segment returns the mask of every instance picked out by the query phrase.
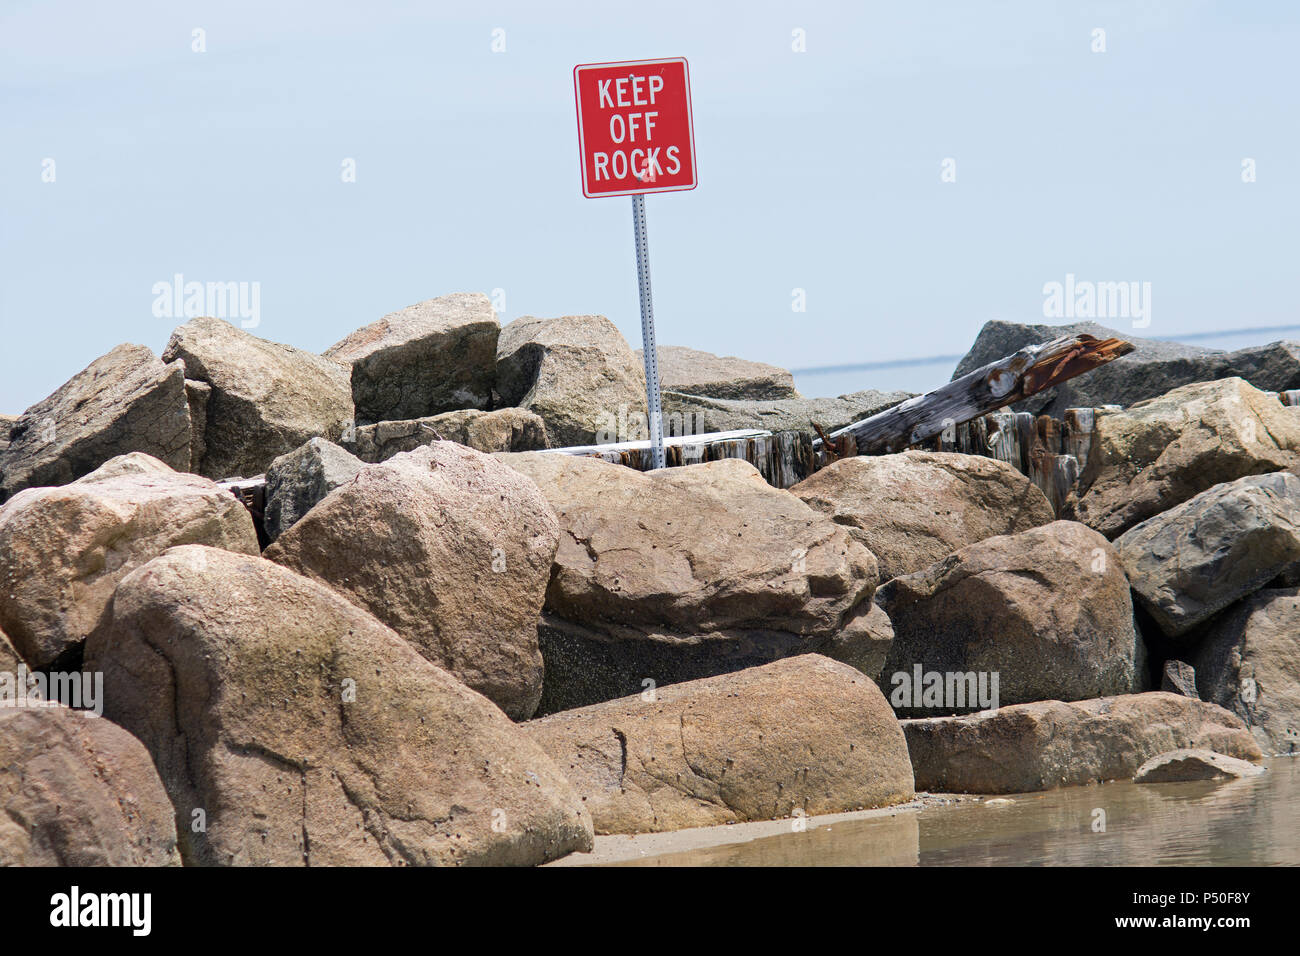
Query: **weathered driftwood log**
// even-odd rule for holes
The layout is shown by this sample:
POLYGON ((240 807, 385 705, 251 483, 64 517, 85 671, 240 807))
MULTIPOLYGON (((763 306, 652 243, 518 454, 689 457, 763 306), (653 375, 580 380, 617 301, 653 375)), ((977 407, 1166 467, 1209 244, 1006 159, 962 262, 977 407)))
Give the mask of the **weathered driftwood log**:
MULTIPOLYGON (((1086 334, 1063 336, 1046 343, 1027 346, 1012 355, 988 365, 927 394, 915 397, 880 413, 832 432, 827 438, 837 443, 843 435, 853 435, 858 454, 884 454, 900 451, 942 434, 945 430, 1014 403, 1131 352, 1135 346, 1117 338, 1101 340, 1086 334)), ((822 462, 826 441, 815 439, 812 446, 822 462)))

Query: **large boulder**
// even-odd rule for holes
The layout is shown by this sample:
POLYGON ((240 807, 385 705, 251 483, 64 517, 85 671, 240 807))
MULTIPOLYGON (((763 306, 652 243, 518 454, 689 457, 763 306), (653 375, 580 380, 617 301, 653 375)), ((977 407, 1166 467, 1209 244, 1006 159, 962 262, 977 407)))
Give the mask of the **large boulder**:
POLYGON ((945 452, 907 451, 899 454, 850 457, 837 461, 791 488, 792 493, 845 527, 877 557, 882 581, 920 570, 963 547, 997 535, 1010 534, 1051 523, 1056 518, 1046 496, 1013 466, 995 459, 945 452))
MULTIPOLYGON (((814 422, 828 432, 885 410, 913 396, 910 392, 866 390, 833 398, 793 398, 765 400, 715 398, 664 390, 663 397, 666 431, 671 429, 673 434, 691 434, 748 429, 763 429, 771 431, 799 431, 815 436, 814 422)), ((619 435, 620 440, 645 439, 647 434, 619 435)))
MULTIPOLYGON (((771 365, 730 356, 722 357, 706 352, 679 346, 658 346, 657 353, 661 388, 680 393, 725 399, 756 400, 797 399, 801 397, 795 387, 793 376, 785 369, 771 365)), ((644 352, 639 349, 634 353, 639 361, 644 361, 644 352)))
POLYGON ((1201 748, 1256 763, 1263 759, 1262 752, 1239 718, 1220 707, 1175 694, 1155 692, 1066 703, 1054 700, 1015 705, 973 714, 901 721, 914 769, 917 790, 934 792, 1021 793, 1113 780, 1129 780, 1149 758, 1181 748, 1201 748))
POLYGON ((1198 686, 1203 697, 1237 714, 1251 730, 1264 752, 1279 755, 1300 754, 1300 588, 1260 590, 1210 623, 1202 637, 1195 665, 1198 686))
POLYGON ((952 378, 957 378, 1031 344, 1039 344, 1066 334, 1086 333, 1101 338, 1120 337, 1136 346, 1135 351, 1088 373, 1017 403, 1013 409, 1061 418, 1065 410, 1072 407, 1096 407, 1109 404, 1128 406, 1189 384, 1239 376, 1261 390, 1281 391, 1300 387, 1300 345, 1289 341, 1228 352, 1180 343, 1148 339, 1132 335, 1130 330, 1114 330, 1089 321, 1060 326, 1028 325, 996 320, 986 323, 967 355, 958 364, 952 378))
POLYGON ((0 707, 0 866, 126 866, 180 866, 173 810, 145 747, 130 733, 109 721, 59 706, 30 708, 0 707))
POLYGON ((261 558, 194 546, 174 549, 129 575, 118 588, 109 618, 87 644, 87 667, 104 672, 106 715, 132 732, 148 747, 181 822, 181 850, 188 865, 534 864, 591 847, 591 820, 564 774, 497 707, 424 658, 388 628, 329 589, 261 558))
POLYGON ((1300 476, 1281 472, 1247 477, 1217 485, 1187 501, 1131 528, 1114 542, 1138 600, 1166 635, 1179 638, 1229 605, 1259 589, 1300 562, 1300 476))
POLYGON ((330 494, 266 550, 266 557, 322 582, 384 622, 428 657, 519 720, 533 715, 541 695, 543 662, 538 643, 537 623, 559 537, 557 520, 535 484, 490 457, 453 442, 439 442, 364 468, 353 479, 330 494))
POLYGON ((398 454, 441 440, 454 441, 485 453, 527 451, 547 448, 549 444, 545 424, 539 416, 526 410, 512 407, 489 411, 466 409, 408 421, 385 421, 357 428, 353 450, 362 461, 373 463, 382 462, 398 454))
POLYGON ((144 345, 118 345, 13 422, 8 429, 9 446, 0 455, 0 503, 27 487, 63 485, 84 476, 115 456, 133 452, 144 452, 182 471, 191 467, 191 425, 185 391, 185 365, 170 358, 161 361, 144 345))
POLYGON ((1075 700, 1130 692, 1140 687, 1139 646, 1128 583, 1116 552, 1102 536, 1075 522, 1059 521, 1027 531, 990 538, 962 549, 922 571, 896 578, 882 586, 875 597, 891 619, 895 635, 879 681, 899 712, 913 716, 934 715, 936 706, 949 713, 972 708, 971 702, 923 700, 912 674, 985 674, 989 687, 997 674, 999 702, 1011 704, 1052 699, 1075 700))
POLYGON ((0 624, 29 664, 40 669, 54 665, 68 654, 75 654, 104 613, 121 578, 174 545, 195 543, 251 554, 259 553, 256 532, 250 514, 235 497, 204 477, 175 472, 156 459, 135 453, 109 461, 98 470, 66 486, 24 490, 0 508, 0 624))
POLYGON ((727 675, 678 684, 648 693, 565 712, 521 725, 576 785, 599 833, 638 833, 787 817, 798 811, 814 815, 890 805, 909 800, 914 793, 911 766, 902 732, 888 704, 869 678, 847 665, 816 655, 806 655, 727 675))
POLYGON ((344 449, 322 438, 313 438, 303 446, 273 460, 266 470, 264 525, 267 538, 272 542, 297 522, 317 503, 339 486, 357 476, 365 463, 344 449))
POLYGON ((642 690, 644 681, 666 684, 713 676, 800 653, 819 652, 862 662, 869 671, 882 662, 881 629, 869 613, 878 571, 872 554, 840 527, 787 492, 768 485, 752 465, 737 458, 646 473, 592 458, 537 452, 497 457, 535 481, 559 518, 562 534, 547 592, 541 633, 546 685, 541 714, 623 697, 642 690))
POLYGON ((644 415, 646 401, 644 368, 615 326, 604 316, 585 315, 547 319, 525 316, 502 327, 497 348, 497 389, 501 405, 522 407, 538 414, 545 422, 549 439, 555 447, 592 444, 599 440, 618 440, 598 433, 611 430, 610 422, 638 409, 644 415))
POLYGON ((214 479, 259 475, 274 458, 294 449, 316 436, 337 442, 354 417, 348 367, 307 351, 260 339, 220 319, 201 316, 175 329, 163 355, 164 361, 183 359, 187 378, 209 385, 203 434, 205 451, 198 471, 214 479))
POLYGON ((350 334, 322 354, 351 368, 351 387, 358 425, 419 418, 458 409, 490 407, 494 382, 499 323, 488 296, 478 293, 458 293, 424 301, 388 315, 350 334))
POLYGON ((1120 412, 1098 416, 1088 461, 1078 483, 1078 501, 1071 516, 1113 539, 1136 524, 1185 501, 1216 484, 1251 475, 1279 471, 1300 465, 1300 413, 1238 378, 1184 386, 1120 412))

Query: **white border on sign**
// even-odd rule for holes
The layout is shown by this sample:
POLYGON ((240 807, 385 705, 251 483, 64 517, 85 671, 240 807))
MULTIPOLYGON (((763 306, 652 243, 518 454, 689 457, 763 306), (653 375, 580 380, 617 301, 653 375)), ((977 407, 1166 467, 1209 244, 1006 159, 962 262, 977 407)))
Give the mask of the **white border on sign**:
POLYGON ((661 59, 614 61, 576 65, 573 72, 576 110, 579 138, 582 191, 585 198, 603 198, 607 197, 692 190, 698 186, 698 174, 694 135, 692 103, 688 61, 683 57, 661 59), (689 185, 643 188, 594 193, 588 192, 587 171, 578 76, 580 70, 625 65, 654 65, 680 62, 684 68, 688 125, 690 140, 692 179, 689 185))

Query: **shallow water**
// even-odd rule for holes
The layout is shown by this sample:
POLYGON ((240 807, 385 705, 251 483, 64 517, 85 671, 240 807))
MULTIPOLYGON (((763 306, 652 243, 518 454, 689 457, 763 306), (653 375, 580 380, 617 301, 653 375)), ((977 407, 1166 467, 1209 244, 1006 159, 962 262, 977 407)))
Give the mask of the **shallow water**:
POLYGON ((1300 758, 1273 759, 1268 774, 1240 781, 1142 785, 1120 782, 1010 796, 1011 804, 965 803, 873 819, 854 820, 741 843, 680 852, 629 861, 618 865, 735 866, 868 865, 975 866, 1012 865, 1300 865, 1300 758), (1104 821, 1104 831, 1093 827, 1104 821))

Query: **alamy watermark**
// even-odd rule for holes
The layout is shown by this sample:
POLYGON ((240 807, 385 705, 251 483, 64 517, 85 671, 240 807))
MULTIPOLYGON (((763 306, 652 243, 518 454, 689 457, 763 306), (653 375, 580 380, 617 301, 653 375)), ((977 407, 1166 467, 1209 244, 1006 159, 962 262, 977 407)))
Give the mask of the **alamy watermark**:
POLYGON ((152 309, 154 317, 172 319, 190 319, 202 316, 210 316, 231 321, 238 320, 241 328, 250 329, 260 326, 260 282, 237 281, 213 282, 185 281, 183 274, 175 274, 171 280, 164 280, 154 283, 151 290, 154 297, 152 309))
POLYGON ((62 706, 78 710, 88 717, 100 717, 103 712, 103 672, 33 672, 21 663, 16 672, 0 671, 0 707, 39 709, 62 706))
POLYGON ((57 928, 128 928, 136 938, 150 935, 152 894, 147 892, 114 893, 104 892, 82 892, 79 886, 73 885, 67 893, 56 893, 50 899, 51 911, 49 919, 51 926, 57 928))
MULTIPOLYGON (((621 403, 617 412, 601 411, 594 420, 595 444, 608 444, 621 442, 650 440, 649 418, 645 411, 621 403)), ((703 413, 674 412, 663 415, 663 433, 665 437, 682 437, 706 434, 703 413)), ((688 450, 698 450, 698 444, 683 446, 688 450)))
POLYGON ((989 710, 999 708, 999 672, 951 672, 925 671, 922 664, 914 664, 912 672, 898 671, 891 675, 892 690, 889 703, 896 709, 939 709, 950 711, 965 709, 989 710))
POLYGON ((1133 328, 1147 328, 1151 322, 1151 281, 1102 281, 1076 280, 1074 273, 1067 273, 1064 282, 1050 281, 1044 284, 1042 291, 1044 296, 1043 315, 1048 318, 1108 319, 1120 318, 1131 319, 1133 328))

